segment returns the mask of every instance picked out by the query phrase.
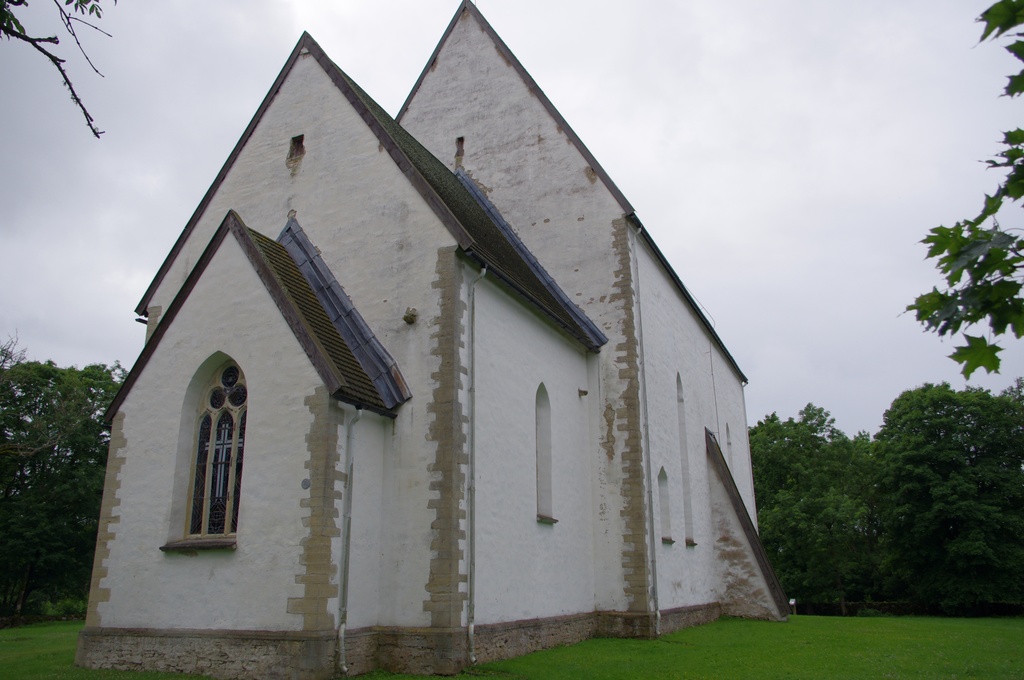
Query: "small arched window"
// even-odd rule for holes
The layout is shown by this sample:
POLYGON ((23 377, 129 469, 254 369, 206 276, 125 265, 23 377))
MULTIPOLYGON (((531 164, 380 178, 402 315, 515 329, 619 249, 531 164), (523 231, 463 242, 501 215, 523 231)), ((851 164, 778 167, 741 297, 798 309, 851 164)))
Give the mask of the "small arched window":
POLYGON ((537 515, 539 521, 550 521, 554 519, 552 503, 552 457, 551 426, 551 411, 549 398, 545 387, 542 383, 538 388, 536 395, 535 409, 536 439, 536 481, 537 515))
POLYGON ((192 478, 192 500, 188 534, 195 536, 233 534, 237 532, 247 410, 247 390, 244 377, 236 364, 230 363, 220 368, 204 391, 200 400, 196 431, 196 444, 192 478))
POLYGON ((677 373, 677 420, 679 445, 682 473, 684 530, 686 546, 696 546, 694 539, 694 529, 692 499, 692 487, 689 455, 687 444, 686 405, 681 375, 677 373))
POLYGON ((733 450, 730 426, 726 422, 726 440, 727 460, 730 468, 730 472, 733 465, 733 450))
POLYGON ((662 542, 668 544, 674 543, 672 538, 671 523, 671 507, 669 495, 668 476, 663 466, 658 473, 658 490, 660 510, 660 522, 662 542))

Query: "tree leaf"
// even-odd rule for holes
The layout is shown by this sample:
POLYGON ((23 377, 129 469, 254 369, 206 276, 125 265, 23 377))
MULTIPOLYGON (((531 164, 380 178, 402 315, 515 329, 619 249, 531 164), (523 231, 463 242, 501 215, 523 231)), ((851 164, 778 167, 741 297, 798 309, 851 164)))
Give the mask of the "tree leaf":
POLYGON ((1018 59, 1024 61, 1024 41, 1016 41, 1011 44, 1006 46, 1005 49, 1018 59))
POLYGON ((950 357, 962 365, 962 374, 968 379, 972 373, 979 368, 984 368, 988 373, 999 372, 1000 360, 997 354, 1003 349, 997 345, 991 344, 984 338, 965 334, 964 338, 968 341, 966 345, 957 347, 950 357))
POLYGON ((1024 72, 1022 72, 1008 77, 1008 83, 1004 91, 1007 96, 1014 97, 1024 92, 1024 72))

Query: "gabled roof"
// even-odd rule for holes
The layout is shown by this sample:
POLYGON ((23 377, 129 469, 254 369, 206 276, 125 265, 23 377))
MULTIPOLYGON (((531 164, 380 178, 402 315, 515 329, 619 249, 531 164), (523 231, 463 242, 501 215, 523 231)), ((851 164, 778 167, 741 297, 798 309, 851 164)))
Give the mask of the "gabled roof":
MULTIPOLYGON (((564 296, 553 294, 550 285, 522 255, 525 245, 517 249, 481 203, 452 172, 389 115, 339 68, 329 60, 317 44, 309 37, 309 50, 358 112, 396 163, 432 208, 462 249, 486 266, 516 291, 550 317, 571 335, 592 351, 597 351, 607 340, 600 332, 596 335, 578 319, 583 314, 564 296)), ((587 319, 590 327, 597 328, 587 319)))
POLYGON ((585 344, 593 350, 607 343, 607 338, 597 326, 579 307, 575 305, 552 277, 547 272, 492 203, 463 169, 459 168, 455 174, 457 178, 485 211, 491 221, 505 241, 514 248, 519 256, 519 261, 525 264, 536 278, 544 283, 550 302, 550 306, 560 305, 587 335, 585 344))
POLYGON ((259 122, 280 90, 288 73, 300 55, 302 44, 301 38, 257 110, 210 186, 161 265, 134 311, 139 315, 145 315, 150 302, 174 261, 192 233, 244 147, 255 130, 259 122))
POLYGON ((649 233, 644 229, 631 204, 601 165, 514 54, 508 47, 471 0, 462 0, 460 5, 396 117, 400 123, 427 75, 433 68, 443 47, 464 14, 468 14, 492 40, 498 52, 518 74, 530 92, 544 108, 592 169, 619 205, 625 215, 636 227, 644 240, 650 247, 656 258, 680 292, 690 305, 712 339, 719 348, 743 382, 748 380, 704 313, 700 305, 682 282, 649 233))
POLYGON ((300 55, 307 53, 314 58, 334 84, 371 130, 399 168, 423 198, 462 249, 487 267, 528 301, 532 303, 591 351, 597 351, 606 340, 596 336, 579 321, 580 310, 551 292, 548 282, 542 279, 503 233, 476 199, 445 165, 430 153, 327 57, 323 50, 307 32, 303 34, 264 101, 157 274, 136 310, 140 314, 144 313, 154 293, 215 193, 300 55))
POLYGON ((463 14, 468 13, 492 40, 497 50, 519 75, 529 90, 543 106, 584 158, 619 204, 624 214, 634 213, 634 209, 597 160, 517 58, 470 0, 463 0, 395 119, 400 123, 427 74, 432 68, 444 44, 448 39, 463 14))
POLYGON ((233 235, 332 396, 340 400, 389 417, 395 417, 395 413, 378 391, 373 382, 327 315, 305 278, 283 245, 245 226, 235 211, 229 211, 164 315, 105 414, 108 423, 113 418, 199 280, 228 235, 233 235))
POLYGON ((293 216, 282 231, 277 240, 285 249, 312 291, 324 312, 372 382, 387 408, 394 408, 411 398, 411 394, 395 360, 373 333, 315 247, 293 216))

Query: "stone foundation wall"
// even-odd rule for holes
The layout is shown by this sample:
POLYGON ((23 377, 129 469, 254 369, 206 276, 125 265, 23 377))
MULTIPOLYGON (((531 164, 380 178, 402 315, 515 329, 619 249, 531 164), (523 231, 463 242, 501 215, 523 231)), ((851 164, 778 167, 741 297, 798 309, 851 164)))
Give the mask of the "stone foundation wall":
POLYGON ((597 629, 597 617, 592 613, 475 626, 475 653, 478 664, 496 660, 511 658, 547 648, 574 644, 596 636, 597 629))
POLYGON ((445 629, 433 628, 381 628, 376 630, 378 641, 377 667, 387 671, 397 673, 451 675, 456 674, 468 665, 467 634, 464 628, 445 629))
POLYGON ((683 607, 661 611, 660 633, 664 635, 681 629, 706 624, 718 619, 722 614, 722 606, 718 603, 712 603, 703 605, 683 607))
POLYGON ((606 611, 597 613, 597 637, 616 638, 632 638, 651 639, 656 637, 655 616, 649 612, 630 612, 606 611))
MULTIPOLYGON (((192 631, 131 630, 85 628, 79 636, 76 664, 83 667, 125 670, 154 670, 207 675, 228 680, 329 680, 338 661, 334 632, 192 631)), ((346 634, 345 659, 349 677, 379 669, 399 673, 454 675, 470 664, 467 629, 403 628, 374 627, 350 631, 346 634)), ((476 626, 474 648, 478 664, 514 657, 543 649, 574 644, 593 637, 654 638, 654 618, 650 613, 618 612, 598 612, 476 626)), ((661 616, 661 633, 710 622, 721 616, 721 605, 715 603, 664 611, 661 616)))
POLYGON ((96 669, 145 670, 207 675, 228 680, 259 678, 263 680, 326 680, 334 676, 335 637, 333 631, 327 633, 243 631, 156 630, 144 629, 86 629, 79 634, 75 663, 79 666, 96 669))

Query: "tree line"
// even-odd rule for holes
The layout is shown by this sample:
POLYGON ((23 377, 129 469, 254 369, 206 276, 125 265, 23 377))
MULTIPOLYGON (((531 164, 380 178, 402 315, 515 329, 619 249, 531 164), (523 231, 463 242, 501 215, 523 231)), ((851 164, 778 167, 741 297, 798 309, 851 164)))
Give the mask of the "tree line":
POLYGON ((927 384, 900 394, 885 413, 882 426, 873 438, 863 431, 851 438, 838 429, 826 409, 810 404, 785 422, 774 412, 749 430, 761 538, 785 590, 800 602, 837 605, 845 615, 847 602, 902 601, 921 609, 950 614, 973 614, 997 603, 1024 604, 1024 380, 1018 379, 1014 386, 997 395, 980 388, 953 389, 947 384, 927 384))
POLYGON ((101 417, 116 392, 124 373, 120 366, 90 365, 82 369, 57 367, 53 362, 28 361, 13 339, 0 345, 0 557, 0 615, 39 613, 83 613, 91 574, 110 433, 101 417))

